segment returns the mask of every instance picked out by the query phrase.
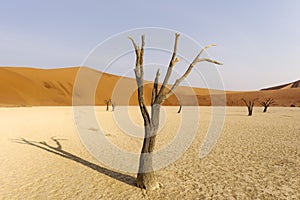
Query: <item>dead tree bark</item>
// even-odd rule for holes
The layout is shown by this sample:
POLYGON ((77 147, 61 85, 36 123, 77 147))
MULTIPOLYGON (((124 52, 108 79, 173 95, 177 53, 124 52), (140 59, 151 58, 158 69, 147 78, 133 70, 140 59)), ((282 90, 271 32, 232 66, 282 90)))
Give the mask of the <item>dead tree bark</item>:
POLYGON ((182 106, 181 103, 179 109, 177 113, 180 113, 182 109, 182 106))
POLYGON ((106 107, 106 111, 109 111, 109 104, 111 103, 111 99, 107 99, 109 100, 105 100, 106 107))
POLYGON ((162 103, 171 95, 179 84, 188 76, 192 69, 197 63, 205 61, 220 65, 222 64, 218 62, 207 58, 200 59, 200 57, 206 49, 210 47, 216 45, 209 45, 202 49, 189 66, 185 73, 178 79, 175 82, 172 86, 170 90, 166 91, 165 90, 172 72, 174 65, 180 60, 177 56, 177 47, 179 35, 180 34, 176 33, 173 53, 165 76, 162 84, 160 88, 158 88, 159 79, 160 75, 160 71, 158 68, 155 78, 152 91, 151 104, 151 116, 149 113, 145 104, 144 99, 144 73, 143 64, 144 54, 145 38, 143 34, 141 38, 142 42, 141 46, 137 45, 133 38, 129 37, 132 43, 135 50, 136 58, 135 69, 134 69, 136 81, 138 88, 138 100, 140 109, 144 122, 144 139, 140 157, 139 169, 137 177, 137 187, 148 190, 153 190, 159 188, 159 184, 156 179, 154 171, 152 165, 152 157, 155 145, 155 140, 159 125, 160 108, 162 103))
POLYGON ((267 108, 272 104, 275 102, 273 98, 266 98, 268 99, 264 99, 266 100, 259 103, 263 106, 264 106, 263 112, 267 112, 267 108))
POLYGON ((243 103, 244 102, 248 109, 248 116, 252 116, 253 109, 256 99, 250 100, 248 101, 243 98, 242 99, 243 103))

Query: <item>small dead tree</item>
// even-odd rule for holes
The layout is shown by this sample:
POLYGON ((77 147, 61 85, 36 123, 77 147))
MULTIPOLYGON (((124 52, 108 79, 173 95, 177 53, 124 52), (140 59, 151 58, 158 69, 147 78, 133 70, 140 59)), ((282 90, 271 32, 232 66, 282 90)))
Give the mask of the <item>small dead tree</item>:
POLYGON ((267 108, 272 104, 275 102, 273 98, 268 98, 263 101, 259 103, 263 106, 264 106, 264 108, 263 112, 267 112, 267 108))
POLYGON ((182 106, 181 103, 179 109, 177 113, 180 113, 182 109, 182 106))
POLYGON ((137 45, 133 38, 129 37, 132 43, 135 50, 136 58, 135 67, 134 69, 136 81, 138 88, 138 101, 140 109, 144 122, 144 137, 143 144, 140 157, 139 165, 139 169, 137 177, 137 186, 142 189, 151 190, 159 188, 159 183, 157 182, 155 174, 152 165, 152 155, 154 150, 156 135, 158 130, 159 124, 160 109, 161 105, 168 97, 172 95, 174 91, 177 87, 189 74, 193 68, 197 63, 204 62, 208 62, 220 65, 221 63, 215 61, 208 58, 199 58, 204 53, 206 49, 216 45, 209 45, 203 48, 200 52, 191 63, 183 75, 178 79, 174 83, 169 90, 166 90, 167 85, 173 69, 174 65, 181 60, 177 56, 177 47, 179 35, 177 32, 175 36, 174 48, 172 56, 165 76, 162 84, 160 88, 159 87, 160 70, 158 69, 155 77, 152 90, 151 105, 151 113, 150 115, 145 104, 144 97, 144 69, 143 65, 144 55, 145 38, 143 34, 141 37, 142 42, 141 46, 137 45))
POLYGON ((109 104, 111 103, 111 99, 107 99, 109 100, 105 100, 106 107, 106 111, 109 111, 109 104))
POLYGON ((256 99, 250 100, 245 100, 243 97, 242 100, 244 102, 248 109, 248 116, 252 116, 252 113, 253 109, 256 99))
POLYGON ((111 104, 112 108, 112 112, 115 110, 116 104, 112 102, 111 104))

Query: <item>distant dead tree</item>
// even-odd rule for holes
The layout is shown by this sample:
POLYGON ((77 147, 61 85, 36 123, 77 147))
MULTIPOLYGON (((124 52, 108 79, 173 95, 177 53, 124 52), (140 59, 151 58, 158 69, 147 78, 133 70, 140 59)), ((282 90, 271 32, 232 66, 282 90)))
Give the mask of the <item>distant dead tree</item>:
POLYGON ((275 102, 273 98, 268 98, 263 101, 259 103, 263 106, 264 106, 264 108, 263 112, 266 112, 268 107, 275 102))
POLYGON ((180 61, 176 54, 177 50, 177 46, 179 35, 177 32, 175 36, 174 48, 170 62, 162 84, 160 88, 159 87, 158 82, 159 84, 160 70, 157 70, 153 85, 152 91, 151 104, 151 116, 149 113, 145 104, 144 97, 144 69, 143 65, 144 55, 145 38, 143 34, 141 37, 142 42, 141 46, 137 45, 133 38, 129 37, 132 43, 135 50, 136 58, 135 69, 134 69, 136 81, 138 88, 138 101, 140 109, 144 122, 144 137, 143 144, 140 157, 139 165, 139 169, 137 177, 137 186, 142 189, 151 190, 159 188, 159 183, 158 183, 153 169, 152 162, 152 156, 155 144, 155 140, 159 125, 160 108, 162 103, 169 97, 173 94, 174 91, 177 87, 190 73, 193 68, 197 63, 204 62, 208 62, 220 65, 221 63, 211 59, 207 58, 199 58, 204 53, 206 49, 216 45, 209 45, 203 48, 200 52, 190 64, 184 74, 171 85, 170 89, 166 91, 166 88, 174 66, 176 63, 180 61))
POLYGON ((109 104, 111 103, 111 99, 106 100, 108 99, 105 100, 106 107, 106 111, 109 111, 109 104))
POLYGON ((180 103, 179 107, 180 105, 178 112, 176 113, 180 113, 182 109, 182 105, 180 103))
POLYGON ((243 97, 242 100, 244 102, 248 109, 248 116, 252 116, 252 113, 255 102, 257 99, 249 100, 245 100, 243 97))
POLYGON ((111 104, 112 108, 112 113, 115 109, 116 105, 113 101, 111 104))

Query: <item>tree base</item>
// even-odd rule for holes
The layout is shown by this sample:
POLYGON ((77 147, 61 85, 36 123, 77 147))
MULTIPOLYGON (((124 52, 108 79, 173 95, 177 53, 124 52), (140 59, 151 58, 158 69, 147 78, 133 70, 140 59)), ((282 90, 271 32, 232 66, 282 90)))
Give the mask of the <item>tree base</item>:
POLYGON ((149 190, 154 190, 159 188, 160 186, 160 185, 157 181, 155 177, 155 176, 154 172, 150 172, 148 173, 139 173, 137 176, 137 183, 136 181, 137 187, 138 187, 142 189, 149 190))

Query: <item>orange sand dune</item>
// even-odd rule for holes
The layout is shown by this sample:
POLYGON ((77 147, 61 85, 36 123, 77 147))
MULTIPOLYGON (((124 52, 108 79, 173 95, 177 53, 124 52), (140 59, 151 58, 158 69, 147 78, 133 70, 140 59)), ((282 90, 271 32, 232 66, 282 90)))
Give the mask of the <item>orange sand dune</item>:
POLYGON ((74 79, 76 75, 77 69, 75 68, 61 69, 47 70, 28 68, 24 68, 0 67, 0 105, 9 106, 30 106, 53 105, 69 105, 71 102, 71 94, 72 92, 74 79))
MULTIPOLYGON (((72 97, 74 84, 78 70, 83 68, 76 67, 70 68, 44 69, 13 67, 0 67, 0 106, 68 106, 72 105, 72 97)), ((134 79, 104 73, 85 67, 84 70, 88 71, 96 77, 100 78, 95 92, 95 105, 104 105, 104 101, 111 98, 114 103, 118 105, 137 105, 137 98, 136 83, 134 79)), ((293 87, 298 83, 294 82, 283 86, 278 86, 265 90, 249 92, 227 92, 227 105, 233 106, 242 105, 241 98, 258 98, 262 100, 268 97, 273 97, 277 102, 273 105, 282 106, 289 106, 293 104, 300 107, 300 87, 293 87)), ((166 100, 165 105, 179 105, 178 99, 182 105, 211 105, 210 91, 214 93, 219 91, 211 91, 201 88, 191 88, 182 86, 177 88, 176 93, 166 100), (195 103, 195 98, 199 101, 195 103)), ((152 82, 146 82, 145 89, 145 98, 146 104, 150 105, 152 86, 152 82)), ((89 88, 89 81, 87 77, 85 88, 89 88)))
MULTIPOLYGON (((242 101, 240 100, 243 98, 250 100, 256 99, 256 101, 255 105, 259 106, 261 101, 262 101, 268 98, 274 98, 275 102, 275 103, 271 105, 278 106, 292 106, 290 105, 300 106, 300 88, 286 88, 288 89, 268 90, 255 91, 241 92, 227 92, 226 97, 226 101, 228 106, 239 106, 244 105, 242 101)), ((211 104, 211 97, 208 95, 200 95, 199 94, 198 99, 200 105, 210 106, 211 104)))

